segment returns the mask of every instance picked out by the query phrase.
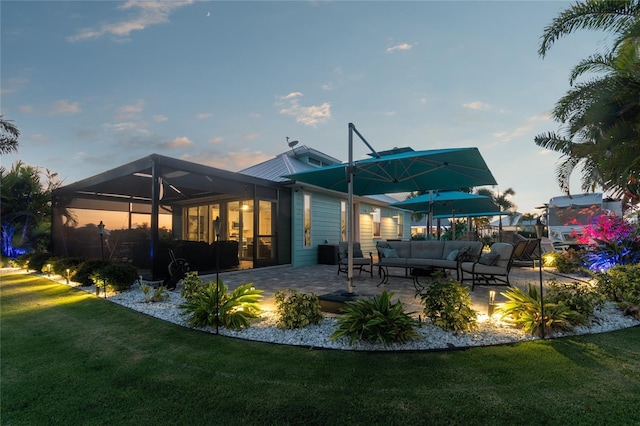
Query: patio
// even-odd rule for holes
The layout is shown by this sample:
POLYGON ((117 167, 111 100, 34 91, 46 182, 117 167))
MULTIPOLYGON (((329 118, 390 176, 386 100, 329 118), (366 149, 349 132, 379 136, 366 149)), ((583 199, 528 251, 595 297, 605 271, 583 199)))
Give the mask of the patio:
MULTIPOLYGON (((337 265, 314 265, 293 268, 287 265, 264 268, 220 273, 220 278, 223 283, 231 288, 249 282, 253 282, 256 288, 264 290, 264 298, 261 303, 265 309, 274 310, 274 292, 289 288, 305 293, 312 293, 320 295, 347 289, 347 276, 343 273, 337 276, 337 265)), ((404 271, 396 268, 393 272, 398 276, 392 276, 387 283, 379 286, 380 279, 374 266, 374 275, 372 279, 367 272, 360 275, 356 272, 353 277, 354 293, 364 298, 371 297, 385 290, 392 292, 402 301, 408 311, 422 312, 421 300, 415 297, 416 292, 412 277, 403 277, 404 271)), ((470 293, 474 309, 483 314, 487 313, 489 290, 495 290, 497 304, 506 300, 499 294, 507 288, 503 286, 476 286, 475 290, 470 293)), ((510 277, 511 284, 524 289, 527 284, 539 285, 539 268, 514 266, 511 270, 510 277)), ((555 278, 561 282, 572 282, 577 280, 543 270, 543 283, 555 278)), ((204 280, 215 280, 215 275, 202 275, 204 280)), ((427 281, 429 277, 421 277, 420 282, 427 281)))

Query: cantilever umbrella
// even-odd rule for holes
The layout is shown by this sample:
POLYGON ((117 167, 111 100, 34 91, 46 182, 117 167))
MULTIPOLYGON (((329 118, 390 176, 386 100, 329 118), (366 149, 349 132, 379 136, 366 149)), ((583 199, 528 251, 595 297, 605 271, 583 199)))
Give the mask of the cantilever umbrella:
MULTIPOLYGON (((445 191, 434 193, 421 195, 398 202, 390 205, 397 207, 404 208, 418 212, 424 212, 429 214, 429 221, 435 218, 463 216, 490 215, 486 212, 499 212, 499 207, 486 196, 458 191, 445 191)), ((452 226, 455 228, 455 221, 452 226)), ((498 213, 493 213, 492 216, 498 213)))
POLYGON ((329 166, 285 176, 293 180, 337 191, 348 193, 347 214, 348 263, 347 273, 348 277, 348 293, 352 295, 353 291, 353 195, 370 195, 440 189, 457 189, 467 187, 498 184, 494 178, 477 148, 460 148, 420 151, 412 151, 382 155, 376 152, 357 130, 353 124, 349 122, 349 137, 348 141, 349 163, 329 166), (373 157, 353 162, 353 137, 354 132, 370 149, 373 157))

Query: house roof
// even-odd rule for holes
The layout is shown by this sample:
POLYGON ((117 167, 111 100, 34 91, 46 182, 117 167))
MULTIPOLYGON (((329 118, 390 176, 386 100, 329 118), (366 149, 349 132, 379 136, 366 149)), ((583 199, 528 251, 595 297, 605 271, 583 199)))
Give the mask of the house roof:
POLYGON ((340 161, 321 152, 303 145, 282 153, 271 159, 266 161, 239 171, 239 173, 276 182, 287 182, 291 180, 283 176, 320 167, 322 165, 338 164, 340 161), (309 162, 312 161, 317 164, 309 162))

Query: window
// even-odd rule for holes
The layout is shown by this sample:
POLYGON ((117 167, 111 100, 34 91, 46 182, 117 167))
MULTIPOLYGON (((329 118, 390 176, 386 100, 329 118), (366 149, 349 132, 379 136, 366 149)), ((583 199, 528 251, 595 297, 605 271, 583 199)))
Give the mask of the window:
POLYGON ((341 227, 341 241, 347 241, 347 219, 346 206, 346 202, 345 200, 341 200, 341 211, 340 215, 341 227))
POLYGON ((304 194, 303 217, 303 226, 304 230, 303 239, 303 247, 311 247, 311 194, 304 194))
POLYGON ((402 238, 403 236, 403 214, 400 212, 398 212, 397 219, 397 237, 402 238))
POLYGON ((373 230, 373 237, 381 237, 381 210, 378 208, 374 208, 372 212, 373 230))

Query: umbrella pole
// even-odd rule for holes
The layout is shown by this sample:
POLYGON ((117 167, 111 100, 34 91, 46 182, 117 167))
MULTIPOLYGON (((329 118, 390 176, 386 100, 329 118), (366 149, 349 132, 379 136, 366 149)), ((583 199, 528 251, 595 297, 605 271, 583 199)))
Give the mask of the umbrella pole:
POLYGON ((349 127, 348 166, 347 170, 348 190, 347 222, 348 257, 348 266, 347 270, 348 284, 348 293, 353 294, 353 221, 354 223, 353 210, 353 125, 349 122, 349 127))

